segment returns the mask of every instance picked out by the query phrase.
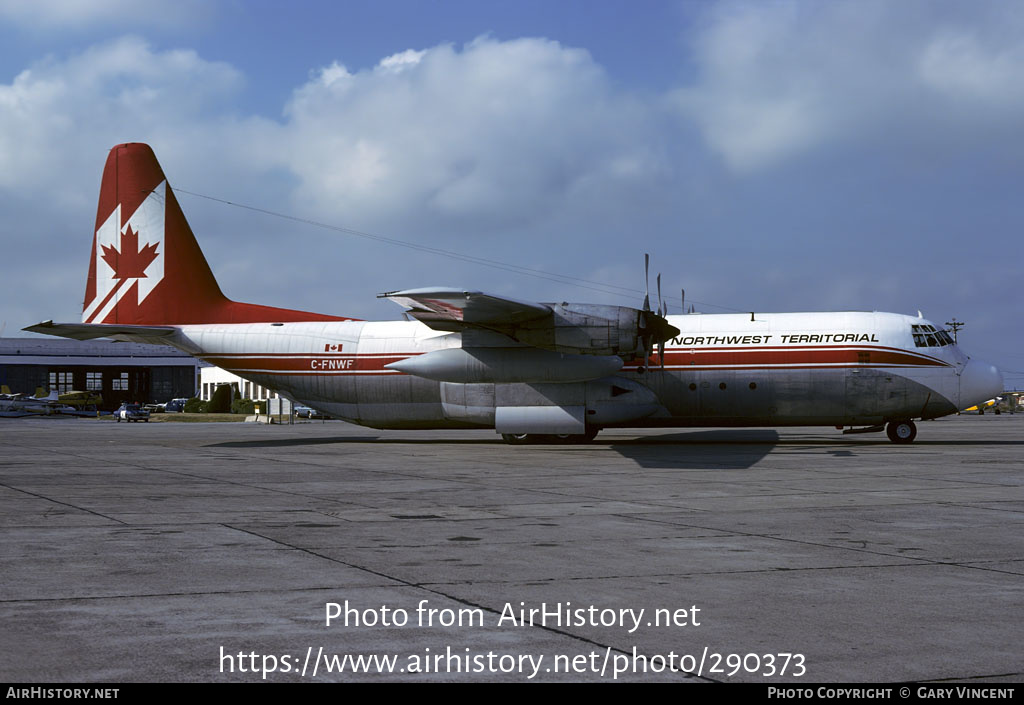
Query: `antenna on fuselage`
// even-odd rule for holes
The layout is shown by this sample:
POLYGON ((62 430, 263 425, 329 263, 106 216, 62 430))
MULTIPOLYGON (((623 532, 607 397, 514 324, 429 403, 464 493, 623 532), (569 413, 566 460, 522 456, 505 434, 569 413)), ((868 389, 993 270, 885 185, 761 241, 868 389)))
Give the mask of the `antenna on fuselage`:
POLYGON ((956 317, 954 316, 952 321, 945 324, 949 327, 953 334, 954 339, 954 343, 957 344, 957 334, 958 330, 966 325, 964 321, 957 321, 956 317))

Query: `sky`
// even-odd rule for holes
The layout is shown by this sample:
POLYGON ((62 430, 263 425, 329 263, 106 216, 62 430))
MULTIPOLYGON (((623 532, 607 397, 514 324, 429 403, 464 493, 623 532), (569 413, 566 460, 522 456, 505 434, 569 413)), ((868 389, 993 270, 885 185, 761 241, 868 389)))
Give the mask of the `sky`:
POLYGON ((1024 164, 1024 4, 1001 2, 835 0, 831 2, 653 0, 282 2, 263 0, 35 0, 0 0, 0 236, 4 252, 0 291, 0 335, 19 336, 22 327, 44 320, 79 321, 102 166, 111 146, 132 140, 151 144, 226 295, 236 300, 377 320, 400 318, 400 308, 375 296, 384 290, 452 285, 526 300, 642 304, 644 252, 649 252, 672 314, 680 311, 680 289, 701 312, 867 310, 921 313, 934 322, 966 321, 958 337, 965 352, 1003 368, 1009 388, 1024 388, 1024 335, 1022 331, 1024 164), (290 220, 220 201, 257 207, 290 220))

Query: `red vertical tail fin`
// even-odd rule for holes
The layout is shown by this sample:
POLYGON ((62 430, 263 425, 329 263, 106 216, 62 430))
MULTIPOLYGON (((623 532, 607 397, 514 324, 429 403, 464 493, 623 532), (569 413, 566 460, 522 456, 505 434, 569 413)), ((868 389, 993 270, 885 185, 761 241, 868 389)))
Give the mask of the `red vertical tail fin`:
POLYGON ((234 302, 223 295, 151 148, 142 142, 117 145, 110 151, 103 174, 82 317, 83 323, 150 325, 346 320, 340 317, 234 302))

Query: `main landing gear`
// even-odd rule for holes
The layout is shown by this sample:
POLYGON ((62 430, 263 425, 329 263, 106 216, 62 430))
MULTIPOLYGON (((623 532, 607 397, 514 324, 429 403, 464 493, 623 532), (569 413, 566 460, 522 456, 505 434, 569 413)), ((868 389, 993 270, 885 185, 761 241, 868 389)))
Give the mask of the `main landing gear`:
POLYGON ((893 443, 906 444, 913 442, 916 437, 917 431, 916 426, 912 420, 903 420, 899 421, 890 421, 885 429, 888 437, 893 443))
POLYGON ((546 444, 580 444, 587 443, 594 440, 600 429, 596 428, 588 428, 584 434, 502 434, 502 437, 505 442, 511 445, 546 444))

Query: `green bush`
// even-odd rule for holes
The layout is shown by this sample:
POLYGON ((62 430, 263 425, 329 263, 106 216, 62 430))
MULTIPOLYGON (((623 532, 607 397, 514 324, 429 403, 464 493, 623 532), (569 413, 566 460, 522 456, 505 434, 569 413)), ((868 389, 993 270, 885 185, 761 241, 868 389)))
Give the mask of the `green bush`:
POLYGON ((206 413, 230 413, 232 410, 233 389, 230 385, 225 384, 218 385, 214 393, 207 406, 206 413))
POLYGON ((194 397, 187 400, 184 406, 183 411, 187 413, 204 413, 208 404, 197 397, 194 397))
POLYGON ((255 403, 249 399, 246 398, 242 399, 235 399, 231 405, 231 414, 243 414, 250 415, 254 413, 255 403))

